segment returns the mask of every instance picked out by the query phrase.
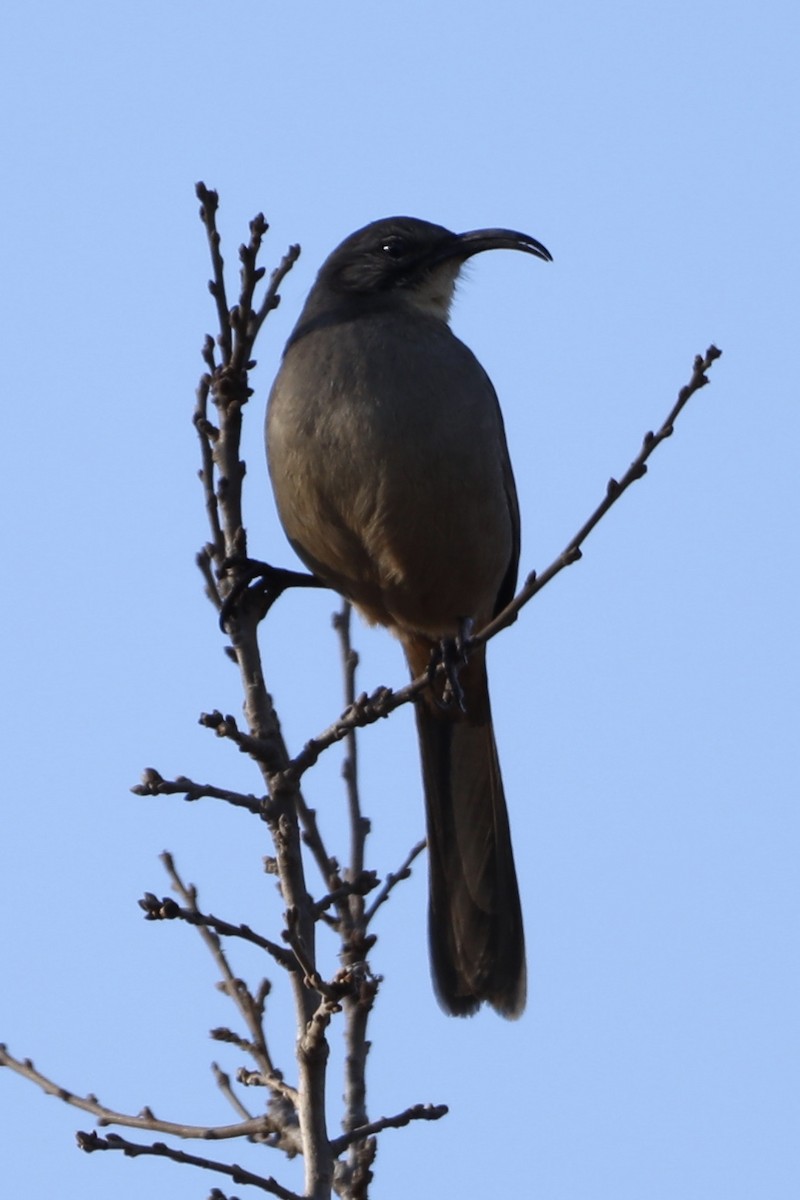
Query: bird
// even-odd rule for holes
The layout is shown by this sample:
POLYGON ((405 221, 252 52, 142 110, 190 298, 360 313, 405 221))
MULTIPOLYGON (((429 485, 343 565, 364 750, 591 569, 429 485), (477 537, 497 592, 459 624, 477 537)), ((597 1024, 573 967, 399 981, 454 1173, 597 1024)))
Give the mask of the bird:
POLYGON ((400 640, 413 679, 428 672, 429 684, 414 701, 425 801, 429 870, 428 933, 434 992, 447 1015, 469 1016, 486 1003, 507 1019, 519 1017, 526 1004, 526 960, 522 912, 505 798, 492 723, 484 644, 469 648, 469 634, 489 622, 514 596, 520 547, 519 507, 500 406, 492 382, 472 352, 449 328, 450 311, 459 274, 467 260, 484 251, 511 248, 551 262, 549 250, 528 234, 495 228, 458 233, 419 218, 393 217, 374 221, 347 237, 324 261, 289 339, 267 403, 266 434, 268 467, 278 514, 291 546, 315 577, 347 598, 369 623, 384 626, 400 640))

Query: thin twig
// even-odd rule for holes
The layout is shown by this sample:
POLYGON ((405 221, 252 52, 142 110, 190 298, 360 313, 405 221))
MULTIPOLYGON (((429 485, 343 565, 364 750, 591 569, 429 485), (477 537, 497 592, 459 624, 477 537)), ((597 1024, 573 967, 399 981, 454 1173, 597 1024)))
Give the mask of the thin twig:
MULTIPOLYGON (((366 935, 364 888, 353 892, 341 910, 343 929, 342 961, 354 986, 344 998, 346 1053, 345 1057, 343 1097, 345 1106, 342 1123, 346 1135, 368 1123, 366 1067, 370 1045, 367 1034, 369 1021, 380 981, 369 972, 367 957, 374 941, 366 935)), ((352 728, 347 735, 342 773, 346 784, 350 834, 350 863, 346 878, 351 884, 365 877, 365 850, 371 822, 362 813, 358 776, 358 749, 356 729, 352 728)), ((345 704, 348 708, 355 703, 358 656, 353 647, 351 637, 352 605, 343 599, 341 609, 334 615, 333 623, 340 641, 345 704)), ((349 1145, 348 1170, 353 1184, 352 1195, 365 1195, 375 1151, 374 1145, 356 1137, 349 1145)), ((374 872, 370 872, 371 881, 375 879, 374 872)))
POLYGON ((232 1107, 242 1120, 253 1120, 252 1114, 242 1102, 234 1090, 229 1074, 222 1069, 216 1062, 211 1062, 211 1068, 218 1087, 232 1107))
POLYGON ((253 314, 248 330, 249 342, 251 349, 266 317, 271 310, 277 307, 280 300, 278 289, 300 255, 301 249, 299 245, 293 244, 289 248, 279 264, 271 273, 270 280, 259 309, 253 314))
POLYGON ((159 898, 152 893, 147 893, 138 903, 150 920, 182 920, 195 926, 202 926, 221 936, 238 938, 246 941, 269 953, 278 964, 287 970, 295 970, 294 958, 285 948, 255 932, 243 923, 236 925, 209 914, 205 914, 197 906, 182 908, 169 898, 159 898))
POLYGON ((449 1113, 448 1105, 427 1105, 419 1104, 410 1107, 396 1116, 382 1118, 364 1125, 334 1139, 330 1145, 335 1156, 339 1154, 351 1144, 365 1139, 390 1128, 394 1129, 403 1127, 416 1120, 423 1120, 432 1121, 440 1119, 449 1113))
POLYGON ((213 1126, 201 1126, 158 1119, 149 1107, 135 1115, 122 1112, 104 1105, 93 1095, 82 1097, 54 1081, 38 1070, 30 1059, 16 1059, 4 1045, 0 1045, 0 1066, 4 1066, 33 1083, 48 1095, 52 1095, 69 1105, 92 1115, 101 1127, 115 1125, 162 1133, 187 1139, 222 1141, 242 1137, 264 1136, 274 1130, 274 1124, 269 1117, 249 1118, 233 1125, 213 1126))
POLYGON ((196 185, 196 193, 201 203, 200 216, 207 233, 214 278, 209 283, 209 289, 216 303, 219 328, 220 332, 219 336, 223 354, 226 359, 230 358, 231 351, 229 315, 225 284, 224 263, 220 247, 220 236, 216 227, 216 214, 219 203, 218 193, 208 188, 201 182, 196 185))
POLYGON ((148 768, 143 771, 142 782, 130 789, 132 793, 141 796, 150 796, 182 794, 187 801, 195 801, 205 798, 221 799, 233 806, 243 808, 256 815, 263 816, 267 798, 238 792, 208 784, 200 784, 184 776, 179 776, 173 780, 165 780, 155 768, 148 768))
POLYGON ((388 898, 396 885, 410 876, 411 872, 411 866, 415 860, 425 848, 427 844, 427 839, 420 839, 411 849, 397 872, 388 874, 383 884, 365 913, 365 925, 369 926, 378 909, 388 898))
POLYGON ((486 642, 514 621, 522 607, 527 603, 566 567, 581 559, 581 546, 600 521, 629 487, 646 474, 648 460, 657 446, 672 435, 677 418, 691 397, 709 382, 706 373, 723 352, 712 344, 703 356, 695 356, 691 379, 680 391, 673 407, 657 432, 648 431, 645 435, 639 453, 619 480, 612 477, 608 482, 604 498, 557 558, 540 575, 533 571, 513 600, 488 624, 471 639, 471 644, 476 645, 486 642))
POLYGON ((275 760, 283 751, 282 744, 271 730, 267 736, 261 736, 257 733, 246 733, 241 730, 235 717, 230 714, 224 714, 217 709, 209 713, 201 713, 197 723, 211 731, 218 737, 230 740, 243 753, 247 754, 264 767, 275 760))
MULTIPOLYGON (((364 869, 365 846, 370 826, 361 811, 358 782, 358 753, 356 729, 352 727, 346 737, 346 751, 342 771, 347 790, 350 830, 350 864, 348 879, 360 878, 364 869)), ((358 656, 353 647, 350 636, 352 607, 348 601, 343 599, 341 609, 333 616, 333 625, 339 637, 344 679, 345 707, 349 708, 355 701, 356 694, 355 685, 358 656)), ((354 894, 349 905, 352 926, 358 926, 363 919, 363 895, 354 894)))
POLYGON ((308 806, 302 793, 298 791, 296 798, 296 809, 301 826, 303 843, 308 846, 322 878, 324 884, 332 893, 337 885, 339 867, 335 858, 329 855, 322 837, 316 818, 316 811, 308 806))
MULTIPOLYGON (((225 952, 215 932, 200 923, 196 928, 218 966, 226 993, 235 1003, 248 1028, 252 1042, 252 1053, 260 1069, 268 1076, 281 1079, 282 1075, 275 1067, 268 1048, 263 1023, 263 999, 259 1001, 233 972, 225 952)), ((196 889, 185 884, 178 872, 172 855, 165 851, 160 857, 174 888, 188 909, 199 914, 196 889)), ((285 1088, 281 1086, 276 1089, 285 1095, 285 1088)))
POLYGON ((315 902, 315 911, 321 915, 329 908, 335 905, 339 907, 344 900, 357 895, 362 898, 371 892, 378 884, 376 871, 362 871, 360 876, 349 882, 338 887, 315 902))
POLYGON ((303 1200, 300 1196, 279 1184, 274 1178, 260 1176, 246 1170, 235 1164, 227 1164, 183 1152, 159 1142, 148 1145, 131 1142, 117 1135, 100 1136, 93 1132, 79 1131, 76 1137, 78 1147, 88 1153, 96 1151, 121 1151, 128 1157, 151 1156, 165 1158, 176 1163, 192 1165, 229 1176, 234 1183, 253 1186, 285 1200, 303 1200))

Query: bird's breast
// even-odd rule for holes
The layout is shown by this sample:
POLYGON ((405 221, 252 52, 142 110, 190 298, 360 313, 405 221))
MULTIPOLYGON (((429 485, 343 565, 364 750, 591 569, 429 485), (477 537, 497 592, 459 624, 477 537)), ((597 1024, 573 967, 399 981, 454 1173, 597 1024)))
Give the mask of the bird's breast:
POLYGON ((460 617, 488 618, 514 552, 515 529, 508 491, 510 471, 500 415, 493 389, 477 360, 440 320, 352 321, 341 326, 323 326, 290 346, 270 397, 267 428, 270 471, 280 515, 290 541, 311 568, 362 607, 370 620, 440 636, 453 631, 460 617))

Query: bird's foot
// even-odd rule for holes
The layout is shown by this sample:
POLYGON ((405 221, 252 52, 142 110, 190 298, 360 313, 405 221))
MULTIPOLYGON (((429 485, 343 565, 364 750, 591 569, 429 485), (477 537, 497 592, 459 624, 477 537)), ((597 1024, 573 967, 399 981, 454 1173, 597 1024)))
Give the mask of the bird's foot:
POLYGON ((224 561, 221 572, 232 575, 234 582, 220 608, 219 625, 223 632, 228 632, 228 623, 236 617, 246 599, 259 605, 258 620, 262 619, 284 591, 293 587, 327 587, 316 575, 277 567, 258 560, 239 558, 229 558, 224 561))
POLYGON ((461 713, 466 713, 465 695, 459 677, 461 669, 466 662, 469 644, 475 624, 471 618, 460 618, 457 634, 453 637, 442 638, 432 653, 428 669, 428 675, 436 703, 443 710, 451 710, 456 706, 461 713), (442 667, 443 682, 439 688, 435 685, 438 678, 442 667))

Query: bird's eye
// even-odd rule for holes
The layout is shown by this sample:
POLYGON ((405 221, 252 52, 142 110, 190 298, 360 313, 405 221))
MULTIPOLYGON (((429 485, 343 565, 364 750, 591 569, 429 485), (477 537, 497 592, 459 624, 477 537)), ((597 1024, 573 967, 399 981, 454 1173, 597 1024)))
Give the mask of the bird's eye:
POLYGON ((381 251, 385 254, 393 259, 400 259, 406 254, 408 247, 406 240, 399 236, 393 235, 386 238, 381 244, 381 251))

